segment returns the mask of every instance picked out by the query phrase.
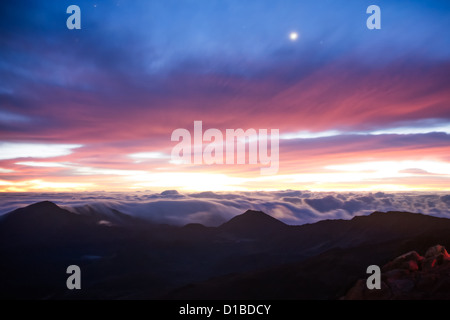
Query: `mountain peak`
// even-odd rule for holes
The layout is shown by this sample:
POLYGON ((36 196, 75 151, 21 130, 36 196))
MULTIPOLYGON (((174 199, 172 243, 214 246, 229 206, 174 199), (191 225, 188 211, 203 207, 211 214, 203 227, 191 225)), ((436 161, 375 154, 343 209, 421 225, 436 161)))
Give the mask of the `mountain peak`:
POLYGON ((14 210, 6 215, 10 215, 14 216, 18 214, 19 216, 24 215, 41 216, 45 216, 59 214, 62 212, 67 212, 54 203, 49 201, 42 201, 14 210))
POLYGON ((41 228, 60 228, 77 222, 81 220, 81 217, 66 210, 61 208, 54 203, 49 201, 44 201, 36 203, 20 208, 6 214, 3 220, 3 227, 8 225, 7 229, 16 230, 20 230, 24 233, 41 228))
POLYGON ((34 209, 42 209, 46 210, 51 209, 59 209, 61 208, 54 203, 50 201, 42 201, 30 205, 25 208, 34 209))
POLYGON ((258 216, 271 217, 271 216, 263 212, 258 210, 254 210, 248 209, 247 211, 242 214, 243 215, 249 215, 258 216))
POLYGON ((282 228, 286 227, 286 224, 261 211, 248 210, 244 213, 236 216, 227 222, 221 225, 219 228, 227 232, 242 235, 258 236, 267 234, 278 230, 282 228))
POLYGON ((251 223, 256 223, 260 224, 262 223, 267 224, 271 223, 269 224, 285 225, 284 223, 261 211, 251 210, 247 210, 246 212, 240 215, 238 215, 231 219, 229 222, 235 221, 251 223))

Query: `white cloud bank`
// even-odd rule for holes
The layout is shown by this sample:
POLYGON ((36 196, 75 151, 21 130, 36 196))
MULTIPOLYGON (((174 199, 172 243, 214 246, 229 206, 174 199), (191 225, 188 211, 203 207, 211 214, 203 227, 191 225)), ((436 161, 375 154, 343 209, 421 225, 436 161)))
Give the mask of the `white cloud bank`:
POLYGON ((189 223, 200 223, 210 226, 216 226, 249 209, 260 210, 288 224, 297 225, 316 222, 325 219, 350 219, 354 216, 370 214, 375 211, 408 211, 443 217, 450 218, 450 195, 443 193, 424 193, 414 192, 404 193, 334 192, 284 191, 262 192, 242 192, 224 193, 208 192, 184 194, 169 190, 161 193, 145 192, 121 193, 110 192, 82 193, 1 193, 0 214, 6 213, 23 206, 41 201, 48 200, 75 212, 82 213, 86 212, 91 208, 105 214, 111 214, 112 208, 129 215, 138 217, 154 222, 181 225, 189 223))

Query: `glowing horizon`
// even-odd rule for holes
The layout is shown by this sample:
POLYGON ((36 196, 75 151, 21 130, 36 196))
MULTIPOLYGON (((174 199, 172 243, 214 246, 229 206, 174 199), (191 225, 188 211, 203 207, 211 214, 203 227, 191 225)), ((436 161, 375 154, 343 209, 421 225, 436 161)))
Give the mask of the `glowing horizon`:
POLYGON ((210 4, 136 1, 127 5, 116 2, 96 4, 82 0, 78 2, 83 15, 82 30, 68 30, 65 22, 67 5, 33 2, 25 12, 20 4, 10 3, 1 5, 5 14, 0 21, 5 36, 0 39, 0 192, 168 190, 197 191, 305 190, 318 191, 450 191, 450 42, 441 32, 450 24, 449 3, 413 1, 409 6, 382 0, 378 3, 386 20, 381 30, 367 30, 365 8, 356 0, 347 1, 345 11, 336 3, 325 5, 288 0, 283 6, 264 0, 252 5, 233 0, 210 4), (180 127, 192 131, 194 121, 202 121, 204 129, 279 129, 279 171, 266 177, 260 174, 261 164, 205 165, 182 163, 171 158, 173 131, 180 127))

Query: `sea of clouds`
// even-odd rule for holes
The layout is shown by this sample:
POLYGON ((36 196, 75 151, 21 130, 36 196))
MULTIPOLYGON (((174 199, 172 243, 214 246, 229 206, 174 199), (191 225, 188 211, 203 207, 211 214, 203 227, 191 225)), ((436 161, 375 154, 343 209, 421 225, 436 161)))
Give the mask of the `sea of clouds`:
POLYGON ((93 210, 108 215, 112 214, 113 209, 129 215, 138 217, 158 223, 165 223, 175 225, 184 225, 190 223, 201 223, 208 226, 216 226, 249 209, 262 211, 288 224, 295 225, 315 222, 326 219, 349 219, 358 215, 366 215, 376 211, 404 211, 420 213, 436 216, 450 218, 450 195, 445 193, 403 192, 376 193, 362 192, 317 192, 288 190, 284 191, 262 192, 235 192, 231 193, 219 192, 181 193, 174 190, 170 190, 159 193, 144 191, 125 193, 106 192, 60 193, 6 193, 0 194, 0 215, 36 202, 47 200, 51 201, 64 208, 76 213, 83 214, 93 210))

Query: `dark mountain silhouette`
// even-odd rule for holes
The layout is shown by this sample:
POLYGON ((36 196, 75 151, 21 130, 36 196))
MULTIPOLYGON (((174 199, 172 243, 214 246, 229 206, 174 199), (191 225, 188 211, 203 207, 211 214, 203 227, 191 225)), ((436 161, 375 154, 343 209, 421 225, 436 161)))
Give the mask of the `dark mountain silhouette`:
POLYGON ((274 233, 279 232, 287 227, 287 225, 280 221, 260 211, 247 210, 244 214, 240 215, 234 217, 230 220, 221 225, 218 229, 225 232, 240 236, 244 236, 259 237, 269 235, 274 233))
POLYGON ((358 279, 364 278, 367 266, 373 264, 383 265, 402 253, 414 250, 421 252, 438 243, 450 248, 450 220, 404 212, 375 213, 347 220, 328 220, 301 226, 289 226, 262 212, 249 210, 218 227, 208 227, 198 224, 191 224, 181 227, 151 224, 114 210, 106 215, 90 209, 78 214, 65 210, 46 200, 14 211, 0 217, 0 298, 67 299, 240 299, 337 299, 345 295, 358 279), (82 290, 72 292, 66 288, 66 267, 72 264, 79 265, 82 271, 82 290))
POLYGON ((6 224, 13 228, 30 230, 36 227, 63 227, 71 224, 80 222, 84 217, 75 215, 59 207, 55 204, 49 201, 44 201, 30 205, 24 208, 20 208, 2 217, 2 227, 6 224))
POLYGON ((48 241, 51 243, 62 236, 68 237, 78 233, 84 233, 89 226, 95 224, 95 221, 86 216, 77 215, 70 212, 59 207, 55 204, 49 201, 45 201, 30 205, 24 208, 20 208, 12 212, 1 217, 0 224, 0 240, 4 243, 8 243, 11 245, 18 243, 26 243, 30 241, 36 244, 48 241))

